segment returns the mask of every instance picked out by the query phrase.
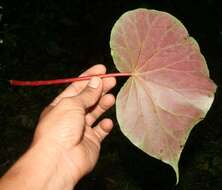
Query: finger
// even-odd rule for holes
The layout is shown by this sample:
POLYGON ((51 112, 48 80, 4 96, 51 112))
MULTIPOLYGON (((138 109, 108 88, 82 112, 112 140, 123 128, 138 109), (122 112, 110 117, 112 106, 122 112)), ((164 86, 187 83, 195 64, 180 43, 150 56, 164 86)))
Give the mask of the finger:
POLYGON ((102 90, 102 80, 98 77, 92 77, 88 83, 86 87, 79 95, 72 97, 73 102, 74 102, 77 107, 77 109, 79 105, 80 106, 79 108, 83 108, 85 111, 88 108, 92 107, 98 101, 101 96, 102 90))
POLYGON ((116 81, 115 77, 107 77, 109 78, 104 78, 102 79, 103 83, 103 94, 105 94, 109 91, 116 85, 116 81))
MULTIPOLYGON (((81 82, 77 82, 71 83, 73 84, 68 87, 70 87, 69 91, 70 89, 70 96, 72 96, 76 95, 81 92, 82 89, 86 86, 89 81, 79 81, 81 82), (84 82, 84 85, 83 86, 79 86, 79 83, 81 83, 84 82)), ((116 85, 116 81, 115 77, 110 77, 106 78, 103 78, 102 81, 103 85, 102 94, 105 94, 110 90, 116 85)))
POLYGON ((109 134, 113 127, 113 123, 111 119, 103 119, 97 126, 92 129, 98 138, 100 142, 109 134))
MULTIPOLYGON (((63 92, 56 97, 50 105, 55 106, 62 98, 76 96, 78 94, 85 88, 89 81, 87 79, 86 81, 82 81, 74 82, 67 87, 63 92)), ((105 65, 99 64, 90 68, 79 76, 93 75, 100 74, 104 74, 106 71, 105 65)), ((113 82, 109 82, 109 86, 113 84, 113 82)))
POLYGON ((45 107, 41 114, 40 115, 39 120, 41 120, 48 112, 52 110, 53 106, 49 105, 50 106, 45 107))
MULTIPOLYGON (((79 77, 93 75, 101 74, 105 74, 106 72, 106 68, 105 66, 101 64, 98 64, 90 68, 84 72, 80 75, 79 76, 79 77)), ((74 82, 69 86, 72 87, 74 86, 74 89, 77 90, 77 94, 81 92, 81 90, 85 88, 89 81, 85 80, 87 81, 82 81, 74 82)))
MULTIPOLYGON (((87 113, 86 120, 87 123, 90 127, 95 121, 95 120, 114 104, 115 100, 115 99, 112 94, 108 94, 103 96, 97 106, 88 114, 87 113)), ((110 78, 103 79, 103 85, 105 85, 103 94, 107 93, 109 90, 115 86, 116 82, 115 78, 112 77, 110 78)), ((53 107, 57 104, 56 100, 57 101, 59 102, 62 98, 66 98, 67 97, 58 96, 57 99, 54 100, 54 103, 52 103, 43 110, 40 116, 39 120, 41 120, 47 113, 53 109, 53 107)))
POLYGON ((93 112, 88 113, 86 116, 86 122, 88 126, 92 126, 95 121, 106 111, 115 103, 115 99, 113 95, 111 94, 107 94, 103 96, 100 100, 98 104, 92 111, 93 112))

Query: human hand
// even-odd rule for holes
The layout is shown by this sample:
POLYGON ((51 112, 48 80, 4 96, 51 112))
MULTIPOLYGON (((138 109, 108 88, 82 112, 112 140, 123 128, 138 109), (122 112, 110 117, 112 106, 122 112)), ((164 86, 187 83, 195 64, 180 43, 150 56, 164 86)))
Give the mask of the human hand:
MULTIPOLYGON (((57 97, 54 100, 42 113, 34 136, 33 145, 40 143, 41 144, 46 147, 53 147, 58 150, 60 157, 61 155, 60 161, 62 169, 67 170, 67 173, 71 174, 71 178, 76 182, 83 176, 92 170, 98 159, 101 141, 108 135, 114 125, 110 119, 104 119, 96 126, 92 128, 92 126, 99 116, 112 106, 114 103, 115 99, 113 95, 107 93, 116 83, 115 78, 106 78, 102 79, 95 77, 90 82, 84 81, 73 83, 69 86, 57 97)), ((107 71, 103 65, 96 65, 91 68, 82 74, 81 76, 88 75, 103 74, 107 71)))

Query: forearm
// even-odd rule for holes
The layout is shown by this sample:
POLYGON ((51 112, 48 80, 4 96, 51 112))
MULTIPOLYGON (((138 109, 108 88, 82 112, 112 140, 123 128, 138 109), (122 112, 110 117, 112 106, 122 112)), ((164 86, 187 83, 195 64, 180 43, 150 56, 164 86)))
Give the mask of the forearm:
POLYGON ((68 171, 66 160, 64 159, 65 155, 62 155, 60 151, 53 147, 48 147, 44 146, 39 143, 31 147, 0 180, 0 190, 15 190, 13 189, 21 190, 71 190, 75 184, 75 181, 68 171))

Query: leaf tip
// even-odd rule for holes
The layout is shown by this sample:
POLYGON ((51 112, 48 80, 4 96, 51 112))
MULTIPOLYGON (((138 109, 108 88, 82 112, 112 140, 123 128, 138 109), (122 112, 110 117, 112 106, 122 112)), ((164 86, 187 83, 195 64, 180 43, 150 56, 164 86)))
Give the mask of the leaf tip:
POLYGON ((179 181, 179 172, 178 161, 173 161, 175 162, 169 163, 170 165, 173 169, 176 175, 176 184, 174 185, 178 185, 179 181))

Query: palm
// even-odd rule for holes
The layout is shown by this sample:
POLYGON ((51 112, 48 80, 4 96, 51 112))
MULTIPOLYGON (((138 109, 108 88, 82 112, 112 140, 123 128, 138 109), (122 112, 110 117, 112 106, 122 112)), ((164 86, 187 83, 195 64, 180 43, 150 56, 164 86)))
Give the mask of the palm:
POLYGON ((80 175, 84 175, 84 174, 89 172, 95 166, 96 162, 98 159, 100 148, 100 141, 99 139, 94 132, 92 128, 89 128, 85 133, 82 140, 78 145, 74 147, 70 153, 70 159, 74 167, 75 167, 79 170, 80 174, 80 175))
MULTIPOLYGON (((111 94, 106 94, 115 84, 115 78, 107 78, 102 80, 102 95, 99 100, 97 104, 88 112, 84 115, 74 115, 77 117, 73 117, 73 114, 69 112, 62 116, 58 116, 53 128, 54 132, 54 136, 58 136, 59 141, 64 145, 66 145, 62 147, 68 147, 69 151, 66 152, 66 156, 69 161, 74 168, 79 171, 81 177, 82 176, 89 172, 95 165, 99 155, 100 148, 100 144, 102 140, 108 133, 112 127, 112 121, 108 119, 103 119, 97 126, 92 128, 92 126, 99 116, 112 106, 114 102, 114 98, 111 94), (77 126, 77 130, 73 129, 73 123, 77 124, 75 123, 78 121, 83 121, 85 124, 77 126), (65 137, 64 142, 61 137, 65 137), (61 126, 67 126, 62 128, 61 126)), ((41 117, 43 117, 53 109, 58 103, 62 99, 66 97, 72 97, 78 95, 87 85, 88 81, 83 81, 74 83, 67 87, 43 112, 41 117)), ((96 65, 81 75, 81 76, 86 75, 104 74, 105 70, 104 66, 96 65)))

